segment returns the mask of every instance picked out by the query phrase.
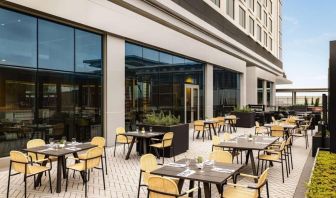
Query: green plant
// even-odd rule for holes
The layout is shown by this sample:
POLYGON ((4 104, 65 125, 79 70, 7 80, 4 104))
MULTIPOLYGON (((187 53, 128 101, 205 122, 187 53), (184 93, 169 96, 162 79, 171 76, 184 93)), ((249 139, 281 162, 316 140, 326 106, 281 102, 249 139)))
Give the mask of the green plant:
POLYGON ((306 197, 311 198, 336 197, 336 163, 335 165, 336 158, 336 154, 331 153, 327 151, 320 151, 318 155, 317 157, 316 155, 316 161, 312 176, 310 182, 307 186, 306 197))
POLYGON ((66 140, 60 140, 59 143, 61 144, 65 144, 66 142, 66 140))
POLYGON ((198 156, 196 160, 198 164, 199 163, 202 163, 203 161, 203 157, 202 156, 198 156))
POLYGON ((248 112, 246 113, 251 112, 253 111, 247 106, 243 106, 241 109, 238 105, 238 107, 235 107, 233 111, 236 112, 248 112))
POLYGON ((320 98, 316 98, 314 106, 317 107, 319 106, 319 102, 320 98))
POLYGON ((314 101, 312 96, 311 101, 311 106, 315 105, 314 104, 314 101))
POLYGON ((307 106, 308 106, 308 100, 306 96, 305 97, 305 101, 304 105, 307 106))
POLYGON ((250 138, 253 138, 253 135, 251 134, 250 133, 248 137, 250 138))
POLYGON ((150 113, 145 116, 144 124, 155 125, 161 125, 166 126, 175 125, 179 123, 180 123, 180 116, 177 117, 171 114, 171 112, 170 112, 166 115, 161 111, 160 113, 156 113, 154 112, 150 113))

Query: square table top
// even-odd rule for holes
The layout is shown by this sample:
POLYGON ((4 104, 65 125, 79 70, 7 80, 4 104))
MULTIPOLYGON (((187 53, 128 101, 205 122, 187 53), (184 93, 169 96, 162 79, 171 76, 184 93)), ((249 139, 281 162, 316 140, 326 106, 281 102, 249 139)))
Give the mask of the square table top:
POLYGON ((162 132, 146 132, 144 133, 140 132, 133 131, 129 132, 125 132, 127 133, 124 135, 138 138, 151 138, 164 135, 164 133, 162 132))
POLYGON ((271 128, 273 126, 280 126, 284 128, 291 129, 293 129, 297 127, 296 125, 290 124, 265 124, 262 126, 271 128))
MULTIPOLYGON (((202 173, 201 170, 197 168, 195 160, 190 160, 190 164, 189 166, 190 170, 192 170, 196 172, 190 175, 186 176, 177 175, 180 173, 186 170, 186 167, 177 167, 166 165, 151 172, 151 174, 176 178, 197 181, 218 184, 222 184, 233 175, 237 173, 244 165, 238 164, 228 164, 215 162, 215 167, 218 168, 229 169, 233 171, 231 173, 227 172, 221 172, 213 170, 213 165, 204 165, 204 168, 202 173)), ((181 159, 183 160, 179 160, 175 163, 181 164, 185 164, 185 159, 181 159)))
POLYGON ((248 137, 240 136, 227 141, 219 143, 221 144, 216 145, 216 147, 231 148, 239 149, 256 150, 263 150, 267 148, 279 139, 278 137, 260 136, 254 136, 252 142, 251 140, 250 142, 248 137))
POLYGON ((23 151, 28 152, 40 154, 44 154, 44 155, 60 157, 61 156, 65 156, 65 155, 74 153, 93 148, 98 146, 88 143, 80 143, 74 144, 70 143, 66 143, 65 147, 56 149, 57 148, 53 148, 48 145, 31 148, 22 149, 23 151))

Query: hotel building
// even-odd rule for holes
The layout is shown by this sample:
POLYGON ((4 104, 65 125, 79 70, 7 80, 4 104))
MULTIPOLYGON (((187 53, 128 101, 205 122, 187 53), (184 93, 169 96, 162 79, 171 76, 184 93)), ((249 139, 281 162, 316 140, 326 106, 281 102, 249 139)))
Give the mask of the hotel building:
POLYGON ((28 139, 35 138, 66 137, 85 141, 96 135, 102 135, 106 137, 109 146, 113 145, 115 127, 124 126, 128 129, 134 128, 135 124, 142 121, 147 113, 154 111, 170 112, 186 122, 225 114, 235 106, 242 106, 250 104, 263 104, 267 106, 275 106, 275 85, 288 82, 285 77, 282 65, 281 26, 281 0, 82 0, 0 0, 0 157, 8 156, 10 150, 24 148, 28 139))

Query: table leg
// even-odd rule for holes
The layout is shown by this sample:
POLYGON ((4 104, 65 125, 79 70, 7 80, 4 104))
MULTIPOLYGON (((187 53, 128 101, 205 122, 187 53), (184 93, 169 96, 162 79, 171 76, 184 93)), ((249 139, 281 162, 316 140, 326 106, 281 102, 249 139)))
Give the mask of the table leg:
POLYGON ((66 165, 65 156, 63 156, 62 159, 62 166, 63 174, 63 178, 66 179, 66 165))
MULTIPOLYGON (((250 154, 249 153, 252 168, 253 174, 254 176, 258 176, 257 170, 256 169, 255 162, 253 154, 253 151, 252 150, 248 150, 248 151, 250 154)), ((258 180, 256 179, 254 179, 257 184, 258 180)))
POLYGON ((148 139, 143 138, 142 140, 143 154, 147 154, 148 153, 147 140, 148 139))
POLYGON ((250 152, 250 150, 247 150, 246 152, 246 156, 245 165, 248 165, 249 158, 250 152))
POLYGON ((57 162, 57 176, 56 181, 57 179, 56 186, 56 192, 59 193, 61 192, 61 188, 62 172, 62 166, 63 156, 59 156, 57 162))
POLYGON ((125 160, 128 160, 130 156, 130 154, 134 145, 135 141, 135 139, 137 138, 133 137, 131 143, 131 144, 127 153, 125 160))
POLYGON ((212 128, 211 124, 208 124, 209 128, 209 132, 210 140, 212 140, 212 133, 211 130, 212 132, 211 128, 212 128))
POLYGON ((179 179, 178 183, 177 187, 178 186, 179 193, 181 193, 184 183, 184 179, 179 179))
POLYGON ((214 135, 217 135, 217 132, 214 124, 212 124, 212 125, 214 131, 214 135))
POLYGON ((210 184, 206 182, 203 182, 204 190, 204 192, 205 198, 211 198, 211 193, 210 184))
MULTIPOLYGON (((189 190, 190 189, 194 188, 194 181, 190 180, 189 186, 189 190)), ((189 197, 193 197, 193 192, 189 194, 189 197)), ((181 192, 181 191, 180 190, 180 192, 181 192)))
POLYGON ((223 190, 223 185, 219 184, 216 184, 217 189, 220 196, 220 198, 222 198, 223 190))

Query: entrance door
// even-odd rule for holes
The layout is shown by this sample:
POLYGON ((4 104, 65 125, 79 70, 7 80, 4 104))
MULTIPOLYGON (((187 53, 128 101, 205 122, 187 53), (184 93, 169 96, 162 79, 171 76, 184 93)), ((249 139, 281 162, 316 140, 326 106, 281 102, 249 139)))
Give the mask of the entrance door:
POLYGON ((193 85, 185 84, 185 123, 190 123, 194 121, 199 119, 199 86, 197 85, 193 85))

